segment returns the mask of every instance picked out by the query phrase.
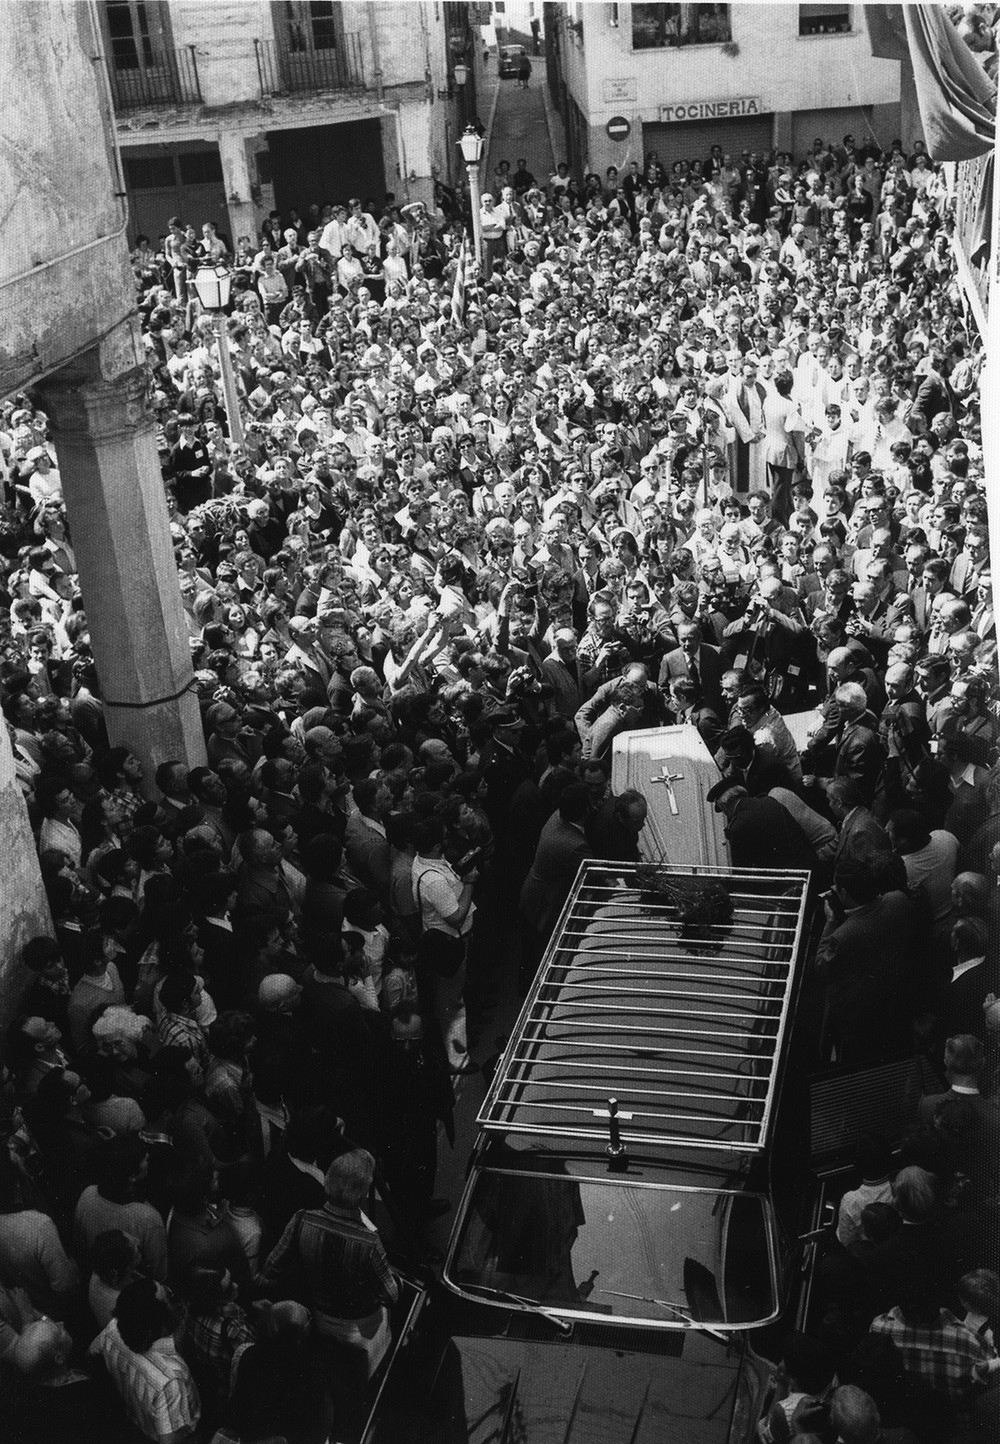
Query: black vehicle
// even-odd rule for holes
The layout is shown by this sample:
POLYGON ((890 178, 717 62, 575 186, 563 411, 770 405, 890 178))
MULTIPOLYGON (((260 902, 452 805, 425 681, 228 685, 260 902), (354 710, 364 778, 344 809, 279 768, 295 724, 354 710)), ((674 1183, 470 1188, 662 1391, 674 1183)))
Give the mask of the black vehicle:
POLYGON ((415 1300, 366 1434, 366 1444, 528 1440, 532 1444, 747 1444, 766 1405, 778 1328, 791 1325, 801 1277, 798 1235, 813 1219, 814 1194, 802 1184, 809 1169, 775 1170, 775 1155, 806 1157, 780 1140, 796 1110, 782 1094, 788 1043, 808 929, 807 874, 590 862, 582 867, 477 1118, 481 1128, 440 1283, 415 1300))
POLYGON ((500 78, 515 78, 519 75, 521 62, 526 53, 525 47, 519 43, 501 46, 499 50, 499 56, 498 73, 500 78))

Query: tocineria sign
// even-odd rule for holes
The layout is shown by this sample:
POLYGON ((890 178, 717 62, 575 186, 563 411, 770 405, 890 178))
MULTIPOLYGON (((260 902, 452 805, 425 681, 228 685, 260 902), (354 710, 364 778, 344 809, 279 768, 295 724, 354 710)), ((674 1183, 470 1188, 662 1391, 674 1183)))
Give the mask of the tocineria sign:
POLYGON ((733 118, 760 115, 763 111, 760 99, 753 97, 709 101, 694 101, 661 106, 659 110, 659 119, 661 123, 733 118))

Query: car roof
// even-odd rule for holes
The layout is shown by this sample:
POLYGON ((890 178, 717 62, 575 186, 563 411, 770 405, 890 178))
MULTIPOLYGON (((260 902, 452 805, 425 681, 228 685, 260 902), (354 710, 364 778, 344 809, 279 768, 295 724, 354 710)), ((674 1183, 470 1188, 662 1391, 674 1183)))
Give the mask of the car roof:
POLYGON ((623 1142, 630 1148, 758 1154, 765 1148, 774 1108, 785 1033, 789 1025, 809 884, 808 873, 663 865, 584 862, 477 1117, 486 1133, 608 1142, 615 1104, 623 1142), (722 890, 732 914, 728 922, 693 928, 678 921, 676 900, 711 883, 722 890))
POLYGON ((506 55, 525 54, 525 47, 521 44, 510 44, 501 47, 500 53, 506 55))

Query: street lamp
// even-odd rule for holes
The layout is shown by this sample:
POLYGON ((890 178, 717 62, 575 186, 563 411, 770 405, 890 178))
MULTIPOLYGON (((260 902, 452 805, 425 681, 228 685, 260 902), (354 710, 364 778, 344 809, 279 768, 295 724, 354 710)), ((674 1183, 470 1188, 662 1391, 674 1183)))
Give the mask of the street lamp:
POLYGON ((216 342, 223 392, 231 442, 241 448, 244 444, 244 435, 226 329, 225 309, 230 301, 232 274, 228 267, 221 262, 199 266, 194 278, 194 286, 202 307, 211 316, 216 342))
POLYGON ((483 266, 483 244, 480 211, 481 206, 479 166, 482 157, 483 143, 482 135, 470 124, 465 130, 459 142, 467 169, 470 193, 473 229, 474 246, 477 265, 483 266))

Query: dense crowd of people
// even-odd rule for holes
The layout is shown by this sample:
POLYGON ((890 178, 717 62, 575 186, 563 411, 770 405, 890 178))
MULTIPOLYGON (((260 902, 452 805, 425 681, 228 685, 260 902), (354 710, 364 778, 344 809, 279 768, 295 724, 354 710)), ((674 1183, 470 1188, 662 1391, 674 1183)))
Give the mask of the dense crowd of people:
POLYGON ((434 1194, 437 1142, 511 953, 529 978, 583 857, 637 858, 647 801, 609 786, 613 738, 635 727, 690 724, 720 766, 706 804, 722 812, 735 865, 807 867, 826 891, 826 924, 807 990, 815 1059, 862 1067, 921 1053, 948 1088, 923 1098, 902 1151, 867 1137, 819 1269, 815 1333, 788 1340, 767 1438, 986 1441, 997 1418, 997 912, 1000 835, 996 645, 978 402, 982 348, 956 282, 945 179, 920 146, 882 150, 847 137, 798 157, 722 153, 575 178, 563 164, 548 178, 502 161, 482 202, 485 254, 478 279, 462 268, 463 198, 438 185, 433 203, 316 205, 235 240, 178 222, 133 253, 167 506, 205 733, 207 766, 164 761, 153 774, 109 740, 48 421, 27 396, 0 409, 5 498, 2 704, 55 929, 24 948, 26 989, 6 1041, 0 1127, 0 1369, 17 1439, 84 1440, 122 1420, 123 1438, 305 1441, 356 1437, 365 1389, 385 1358, 398 1282, 371 1217, 373 1196, 414 1257, 426 1256, 425 1224, 448 1205, 434 1194), (243 427, 237 446, 193 276, 202 261, 230 261, 235 287, 226 332, 243 427), (785 717, 815 708, 810 736, 796 739, 785 717))

